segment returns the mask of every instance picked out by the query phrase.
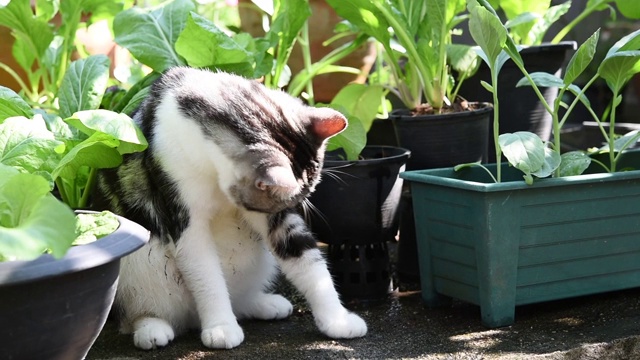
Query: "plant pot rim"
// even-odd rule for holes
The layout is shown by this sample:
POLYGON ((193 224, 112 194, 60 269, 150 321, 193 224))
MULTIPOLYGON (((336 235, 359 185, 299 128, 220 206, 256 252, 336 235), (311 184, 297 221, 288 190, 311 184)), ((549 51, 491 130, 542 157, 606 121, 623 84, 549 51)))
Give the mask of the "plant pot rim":
MULTIPOLYGON (((149 242, 150 232, 140 225, 123 217, 116 215, 120 224, 118 228, 111 234, 91 243, 73 247, 60 259, 56 259, 48 253, 30 261, 8 261, 0 263, 0 286, 17 284, 54 277, 95 267, 111 262, 131 253, 149 242)), ((81 213, 93 213, 93 211, 77 211, 81 213)))
MULTIPOLYGON (((469 167, 456 172, 453 167, 446 168, 406 171, 400 174, 400 177, 411 182, 423 183, 475 192, 491 193, 507 191, 520 190, 535 189, 582 184, 591 184, 640 178, 640 170, 636 170, 611 173, 606 173, 586 174, 556 178, 552 178, 536 179, 532 185, 527 185, 524 180, 512 181, 504 181, 500 183, 476 181, 459 178, 469 171, 469 167)), ((508 163, 504 162, 502 165, 503 169, 512 169, 508 163)), ((485 164, 490 169, 495 168, 496 164, 485 164)))
POLYGON ((572 40, 568 40, 566 41, 562 41, 558 43, 543 42, 542 44, 536 45, 523 45, 520 53, 531 53, 551 51, 558 51, 563 50, 561 51, 576 50, 577 48, 577 42, 572 40))
POLYGON ((443 114, 424 114, 415 116, 411 114, 412 110, 404 108, 392 110, 388 118, 394 121, 428 121, 432 122, 439 121, 455 121, 459 119, 464 119, 493 111, 493 104, 488 102, 468 102, 471 104, 478 104, 483 106, 481 108, 467 111, 447 113, 443 114))
POLYGON ((405 161, 410 157, 411 151, 402 147, 382 145, 368 145, 361 151, 364 152, 371 150, 372 152, 379 151, 390 153, 390 155, 378 158, 367 158, 355 160, 345 160, 325 159, 323 169, 329 169, 337 167, 352 166, 368 166, 382 164, 394 163, 400 161, 405 161))

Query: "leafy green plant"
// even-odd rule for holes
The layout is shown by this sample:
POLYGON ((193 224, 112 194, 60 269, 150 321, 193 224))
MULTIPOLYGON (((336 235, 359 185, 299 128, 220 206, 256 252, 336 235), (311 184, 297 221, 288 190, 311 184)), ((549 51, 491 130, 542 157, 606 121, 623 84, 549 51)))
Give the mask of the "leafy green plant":
POLYGON ((585 5, 585 8, 574 19, 558 32, 551 42, 557 43, 563 40, 570 32, 573 29, 590 15, 595 12, 609 9, 613 17, 615 17, 615 10, 610 6, 613 2, 622 15, 630 19, 640 19, 640 8, 635 0, 588 0, 585 5))
POLYGON ((390 69, 393 81, 389 90, 395 93, 408 109, 417 109, 422 103, 423 96, 434 111, 438 112, 452 101, 452 91, 450 69, 447 64, 447 51, 452 42, 451 38, 454 27, 466 18, 463 14, 465 7, 465 0, 433 0, 421 1, 399 0, 357 0, 351 1, 327 0, 337 13, 364 33, 376 39, 383 47, 387 65, 390 69))
MULTIPOLYGON (((307 19, 311 14, 308 1, 284 0, 275 0, 271 9, 265 9, 270 19, 269 29, 263 37, 253 37, 246 33, 228 34, 209 20, 197 14, 195 4, 189 0, 174 0, 151 8, 133 7, 117 15, 113 23, 116 42, 129 50, 136 59, 151 68, 156 73, 160 73, 173 66, 189 66, 227 71, 249 78, 262 78, 267 87, 275 89, 285 88, 292 96, 299 96, 307 89, 307 101, 313 106, 312 80, 316 75, 339 71, 352 72, 357 70, 334 65, 339 61, 363 45, 368 37, 364 35, 357 36, 314 63, 310 58, 307 19), (292 75, 286 65, 296 42, 300 42, 306 67, 297 74, 292 75)), ((330 140, 329 148, 343 147, 350 158, 356 157, 366 143, 366 132, 370 126, 382 97, 383 90, 379 87, 350 86, 330 105, 344 112, 349 119, 349 129, 330 140), (358 110, 353 107, 361 107, 368 110, 358 110), (374 114, 368 118, 372 108, 374 114)), ((140 96, 144 96, 146 87, 151 83, 148 79, 146 84, 140 86, 140 96)), ((134 93, 133 87, 129 92, 134 93)))
POLYGON ((89 22, 101 19, 109 19, 125 6, 122 1, 108 0, 76 0, 74 1, 10 1, 4 6, 0 6, 0 25, 9 28, 15 40, 13 45, 12 52, 14 58, 26 75, 26 82, 20 77, 16 71, 5 64, 0 63, 0 68, 12 76, 21 86, 23 95, 29 103, 42 108, 56 107, 55 102, 64 78, 68 72, 73 54, 76 49, 76 31, 86 24, 85 17, 89 22), (60 26, 54 26, 51 20, 57 16, 60 20, 60 26), (35 3, 35 15, 30 6, 35 3))
POLYGON ((542 43, 544 36, 549 28, 567 12, 571 6, 571 1, 567 1, 559 5, 551 6, 551 0, 520 1, 516 0, 490 0, 491 5, 496 9, 501 9, 505 14, 507 21, 505 25, 515 43, 523 45, 538 45, 542 43))
MULTIPOLYGON (((519 45, 540 45, 550 27, 567 13, 572 5, 573 1, 569 0, 551 7, 551 0, 522 1, 518 0, 488 0, 493 8, 502 10, 506 18, 505 26, 515 43, 519 45)), ((557 33, 550 43, 559 43, 577 26, 595 12, 602 11, 609 9, 613 17, 615 17, 615 10, 611 5, 615 3, 620 12, 628 18, 640 18, 637 7, 633 0, 588 0, 581 12, 557 33)), ((583 2, 579 2, 581 7, 583 2)))
MULTIPOLYGON (((1 63, 0 67, 10 73, 22 87, 19 93, 0 86, 0 162, 2 177, 0 184, 0 232, 3 239, 0 254, 1 260, 32 259, 47 251, 56 257, 61 257, 73 242, 77 234, 76 226, 78 219, 72 209, 86 208, 94 186, 98 169, 118 166, 122 161, 122 155, 144 150, 148 144, 129 116, 100 108, 109 80, 109 59, 103 55, 91 56, 72 61, 72 55, 76 49, 75 32, 83 23, 82 18, 92 13, 90 19, 109 18, 123 7, 122 3, 114 1, 81 0, 77 1, 38 1, 33 14, 29 1, 12 1, 0 8, 0 25, 10 27, 15 40, 13 51, 14 58, 28 76, 25 83, 14 70, 1 63), (48 22, 55 16, 60 16, 62 25, 54 26, 48 22)), ((140 88, 134 88, 135 93, 124 93, 116 102, 113 98, 113 107, 130 108, 141 98, 134 96, 140 88)))
MULTIPOLYGON (((523 171, 525 180, 530 185, 535 177, 577 175, 581 173, 589 166, 591 159, 583 152, 560 153, 560 129, 579 100, 583 103, 598 122, 608 144, 599 152, 608 152, 610 156, 610 168, 605 167, 609 171, 614 171, 621 152, 637 141, 640 136, 635 133, 617 140, 613 135, 613 126, 615 122, 615 108, 622 100, 620 92, 625 83, 635 74, 640 72, 640 30, 621 39, 611 48, 598 68, 598 72, 582 90, 572 83, 582 74, 594 57, 599 35, 598 31, 584 42, 570 60, 563 78, 551 74, 541 73, 529 74, 526 70, 515 43, 495 12, 485 0, 469 0, 471 34, 480 48, 479 54, 490 67, 492 78, 492 84, 483 83, 484 87, 493 94, 494 108, 499 109, 497 82, 497 76, 501 67, 507 59, 511 59, 522 71, 524 78, 519 82, 519 86, 531 85, 547 110, 553 117, 554 143, 545 143, 537 135, 527 132, 499 135, 499 113, 495 110, 493 128, 496 140, 495 147, 497 160, 503 153, 511 165, 523 171), (604 78, 614 94, 614 106, 611 117, 611 129, 609 134, 604 130, 604 126, 591 109, 583 92, 599 77, 604 78), (561 90, 553 104, 548 104, 537 87, 556 86, 561 90), (561 103, 562 96, 567 90, 577 96, 570 105, 561 103), (567 107, 566 113, 560 118, 560 107, 567 107)), ((496 182, 501 182, 501 167, 497 166, 496 182)), ((463 164, 459 168, 471 165, 463 164)))

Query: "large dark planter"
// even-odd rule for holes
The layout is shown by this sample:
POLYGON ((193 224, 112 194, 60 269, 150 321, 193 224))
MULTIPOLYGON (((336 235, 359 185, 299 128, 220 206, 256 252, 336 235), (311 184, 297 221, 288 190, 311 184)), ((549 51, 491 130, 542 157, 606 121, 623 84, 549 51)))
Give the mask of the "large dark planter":
POLYGON ((56 359, 67 360, 84 358, 104 325, 113 302, 117 285, 120 263, 120 258, 143 246, 149 239, 149 232, 141 226, 119 216, 120 226, 115 232, 93 243, 72 248, 62 259, 58 260, 46 254, 33 261, 17 261, 0 263, 0 336, 0 359, 56 359))
MULTIPOLYGON (((412 116, 408 110, 397 110, 392 113, 391 118, 400 146, 409 149, 412 153, 407 165, 407 170, 426 169, 454 166, 459 164, 480 161, 486 162, 492 107, 487 103, 484 108, 474 111, 437 115, 412 116)), ((407 190, 402 197, 400 225, 400 234, 398 246, 396 269, 400 280, 412 282, 418 279, 419 275, 417 251, 411 194, 407 190)))
POLYGON ((407 164, 407 170, 425 169, 452 166, 458 164, 486 160, 488 145, 490 116, 493 110, 489 103, 480 104, 481 108, 477 110, 437 115, 427 115, 413 116, 409 110, 399 109, 392 112, 390 117, 394 126, 399 146, 410 150, 412 155, 407 164))
POLYGON ((353 161, 338 160, 330 155, 325 162, 323 179, 309 200, 318 211, 310 213, 309 224, 320 241, 327 244, 327 256, 330 270, 337 288, 343 299, 378 299, 386 296, 390 289, 390 275, 388 247, 387 242, 393 240, 398 230, 398 208, 403 181, 397 175, 403 171, 410 152, 403 148, 379 146, 367 146, 362 153, 363 160, 353 161))
MULTIPOLYGON (((532 88, 527 86, 516 88, 516 84, 524 77, 521 70, 509 59, 501 69, 498 78, 498 94, 500 105, 500 133, 512 133, 518 131, 528 131, 538 134, 543 140, 550 140, 552 129, 552 117, 544 108, 532 88)), ((576 49, 576 42, 570 41, 557 44, 546 44, 523 48, 520 53, 528 73, 543 72, 559 75, 568 52, 576 49)), ((482 87, 481 80, 491 84, 490 70, 483 61, 478 72, 470 78, 464 81, 458 95, 470 100, 477 101, 493 102, 492 94, 482 87)), ((542 93, 547 102, 552 104, 558 94, 558 87, 541 88, 542 93)), ((489 157, 488 162, 495 162, 495 153, 493 149, 493 134, 491 133, 488 143, 492 147, 488 153, 489 157)))
MULTIPOLYGON (((640 170, 605 174, 594 173, 602 169, 594 163, 586 175, 536 180, 532 186, 525 184, 519 171, 503 163, 503 183, 494 183, 482 169, 475 167, 456 171, 450 168, 406 172, 400 175, 411 183, 420 265, 420 275, 423 300, 429 305, 438 305, 448 298, 457 298, 480 306, 482 322, 491 328, 513 324, 516 306, 640 286, 640 223, 638 219, 640 196, 640 170)), ((623 156, 620 166, 640 169, 640 152, 630 151, 623 156)), ((495 173, 495 165, 488 166, 495 173)))

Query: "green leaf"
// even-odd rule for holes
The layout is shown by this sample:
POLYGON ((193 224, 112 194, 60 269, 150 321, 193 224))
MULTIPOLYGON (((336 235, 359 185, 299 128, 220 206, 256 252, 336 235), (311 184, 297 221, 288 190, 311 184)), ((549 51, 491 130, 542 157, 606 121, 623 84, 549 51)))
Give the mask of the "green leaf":
POLYGON ((545 144, 537 135, 529 132, 504 133, 499 136, 499 143, 503 153, 511 165, 527 174, 532 174, 542 169, 545 162, 545 144))
POLYGON ((276 72, 282 71, 287 63, 296 40, 307 19, 311 14, 311 10, 308 1, 292 0, 276 0, 274 3, 274 11, 271 26, 265 37, 273 44, 278 44, 275 48, 276 72))
POLYGON ((447 55, 448 61, 452 69, 453 69, 459 73, 466 73, 468 77, 474 74, 478 68, 479 62, 477 53, 471 46, 458 44, 450 44, 447 48, 447 55))
MULTIPOLYGON (((347 160, 357 160, 362 150, 366 144, 366 131, 360 120, 356 117, 347 115, 346 111, 342 113, 347 117, 349 125, 344 131, 330 138, 327 144, 327 151, 329 151, 342 148, 347 156, 347 160)), ((341 110, 336 108, 339 112, 341 110)))
MULTIPOLYGON (((539 72, 529 74, 534 83, 539 87, 554 87, 565 88, 577 97, 581 93, 581 89, 577 86, 572 84, 567 86, 563 80, 556 76, 551 74, 539 72)), ((531 86, 531 83, 529 79, 524 77, 516 83, 516 87, 531 86)), ((580 97, 580 101, 586 106, 590 106, 590 103, 587 97, 583 93, 580 97)))
POLYGON ((252 55, 243 47, 221 30, 211 21, 195 13, 191 13, 188 18, 185 28, 178 38, 175 44, 175 48, 179 55, 183 57, 187 62, 189 66, 195 67, 228 68, 232 66, 236 69, 235 73, 248 78, 254 78, 254 72, 253 66, 255 61, 252 55))
POLYGON ((485 89, 491 93, 493 93, 493 86, 490 84, 482 80, 481 79, 481 84, 485 89))
POLYGON ((537 22, 536 21, 527 35, 527 39, 526 43, 532 45, 538 45, 542 43, 545 35, 551 26, 561 18, 565 14, 568 12, 571 6, 571 1, 566 1, 564 3, 550 7, 537 22))
MULTIPOLYGON (((384 46, 390 43, 391 36, 388 30, 390 26, 384 15, 374 4, 372 0, 354 0, 350 1, 338 0, 326 0, 329 5, 334 9, 339 16, 348 21, 367 34, 373 37, 377 40, 384 46)), ((379 6, 387 6, 387 3, 376 0, 382 4, 379 6)))
POLYGON ((537 21, 541 18, 541 14, 535 14, 530 12, 526 12, 509 21, 504 26, 509 29, 511 35, 517 43, 529 45, 529 36, 533 28, 537 21))
POLYGON ((549 7, 551 2, 550 0, 522 1, 523 0, 499 0, 500 7, 505 13, 508 19, 513 19, 520 15, 520 14, 528 12, 541 15, 545 13, 549 7))
POLYGON ((51 195, 50 186, 47 180, 39 176, 31 174, 19 173, 9 167, 0 165, 0 215, 0 239, 0 259, 11 260, 30 260, 38 257, 43 254, 45 250, 50 250, 55 257, 60 258, 65 254, 75 237, 75 215, 71 209, 51 195))
POLYGON ((580 175, 588 168, 591 162, 591 158, 584 152, 580 151, 573 151, 571 152, 563 153, 561 157, 562 159, 559 169, 559 173, 561 177, 565 176, 569 176, 580 175))
POLYGON ((169 68, 175 66, 186 65, 185 61, 178 55, 174 48, 175 43, 186 24, 189 13, 196 10, 194 3, 190 0, 173 0, 157 7, 145 9, 138 7, 134 7, 120 13, 115 17, 113 25, 116 42, 130 51, 133 56, 142 63, 160 73, 169 68))
POLYGON ((602 62, 598 70, 598 74, 605 80, 612 91, 617 94, 620 93, 625 84, 636 74, 640 71, 640 51, 637 50, 633 51, 620 51, 606 57, 602 62))
POLYGON ((7 118, 15 116, 23 116, 29 118, 33 117, 33 112, 30 106, 16 93, 12 90, 6 87, 0 86, 0 123, 7 118))
MULTIPOLYGON (((498 17, 482 6, 470 6, 470 10, 471 16, 469 20, 469 30, 474 40, 480 47, 486 55, 486 61, 490 68, 495 68, 496 61, 501 53, 507 38, 507 31, 498 17)), ((472 0, 468 3, 472 4, 476 0, 472 0)))
MULTIPOLYGON (((13 31, 14 35, 22 40, 24 45, 32 54, 31 59, 42 56, 52 40, 54 35, 52 30, 46 20, 35 18, 31 8, 30 1, 20 0, 9 1, 6 6, 0 8, 0 26, 5 26, 13 31)), ((30 69, 30 63, 26 69, 30 69)))
POLYGON ((111 110, 115 112, 120 112, 131 116, 131 112, 136 109, 141 102, 140 97, 149 92, 148 90, 155 80, 157 80, 160 76, 160 74, 156 72, 152 72, 137 82, 128 90, 126 95, 121 99, 115 107, 111 110), (146 91, 141 95, 137 94, 143 91, 146 91))
POLYGON ((81 245, 93 242, 103 237, 112 233, 117 230, 120 224, 118 218, 112 213, 108 211, 104 211, 99 213, 81 213, 76 215, 76 232, 78 236, 73 243, 74 246, 81 245))
POLYGON ((118 152, 116 148, 119 144, 113 137, 99 132, 92 135, 80 143, 72 147, 70 151, 61 159, 57 167, 53 170, 52 175, 54 180, 61 178, 69 180, 75 179, 79 176, 80 168, 84 166, 95 169, 113 168, 119 166, 122 162, 122 155, 118 152))
MULTIPOLYGON (((640 131, 634 130, 614 140, 614 152, 621 152, 633 145, 640 140, 640 131)), ((609 151, 609 145, 607 144, 598 150, 605 151, 609 151)))
POLYGON ((630 50, 636 50, 640 49, 640 29, 625 36, 616 42, 609 50, 605 56, 605 59, 619 52, 630 50))
POLYGON ((93 110, 77 112, 64 121, 90 137, 96 133, 105 133, 118 143, 117 149, 120 154, 127 154, 141 151, 147 148, 148 144, 144 136, 141 131, 130 117, 125 114, 112 112, 107 110, 93 110))
POLYGON ((341 89, 334 97, 331 103, 331 107, 339 109, 350 116, 358 118, 366 131, 368 131, 372 123, 375 118, 383 96, 384 90, 383 86, 356 84, 349 84, 341 89))
POLYGON ((124 107, 121 112, 124 114, 131 115, 142 103, 147 97, 150 91, 150 87, 145 87, 139 91, 135 93, 135 94, 124 107))
POLYGON ((52 172, 61 157, 61 153, 64 147, 63 143, 55 139, 53 134, 47 128, 41 116, 36 116, 33 120, 22 117, 15 117, 6 119, 0 126, 0 163, 11 166, 23 172, 33 173, 52 172))
POLYGON ((544 178, 549 176, 560 166, 561 162, 561 155, 554 151, 548 147, 545 147, 544 161, 542 167, 538 170, 531 174, 539 178, 544 178))
POLYGON ((638 6, 637 0, 617 0, 615 1, 617 9, 626 17, 632 19, 640 19, 640 6, 638 6))
MULTIPOLYGON (((548 73, 540 72, 535 72, 530 74, 531 78, 536 85, 540 87, 563 87, 564 83, 562 79, 554 75, 548 73)), ((529 79, 524 76, 516 85, 516 87, 527 86, 531 86, 529 79)))
POLYGON ((592 61, 595 54, 597 45, 598 43, 600 30, 598 29, 579 47, 570 60, 565 71, 564 84, 568 85, 573 83, 583 72, 592 61))
POLYGON ((60 87, 59 94, 60 117, 67 118, 77 111, 97 109, 99 107, 109 79, 109 68, 110 62, 109 58, 104 55, 94 55, 85 59, 81 59, 73 62, 65 74, 60 87))

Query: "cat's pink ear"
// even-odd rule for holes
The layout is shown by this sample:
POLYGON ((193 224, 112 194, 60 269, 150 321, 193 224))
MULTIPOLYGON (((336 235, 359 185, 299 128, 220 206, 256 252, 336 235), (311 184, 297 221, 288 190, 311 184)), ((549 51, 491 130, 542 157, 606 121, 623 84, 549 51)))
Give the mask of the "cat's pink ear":
POLYGON ((315 108, 313 115, 311 118, 312 123, 311 126, 312 131, 321 141, 333 136, 343 131, 347 126, 347 119, 339 112, 330 108, 315 108))
POLYGON ((292 192, 296 191, 299 185, 295 177, 290 169, 282 166, 276 166, 267 168, 263 175, 256 179, 255 186, 261 190, 266 190, 270 188, 279 190, 279 192, 292 192))

